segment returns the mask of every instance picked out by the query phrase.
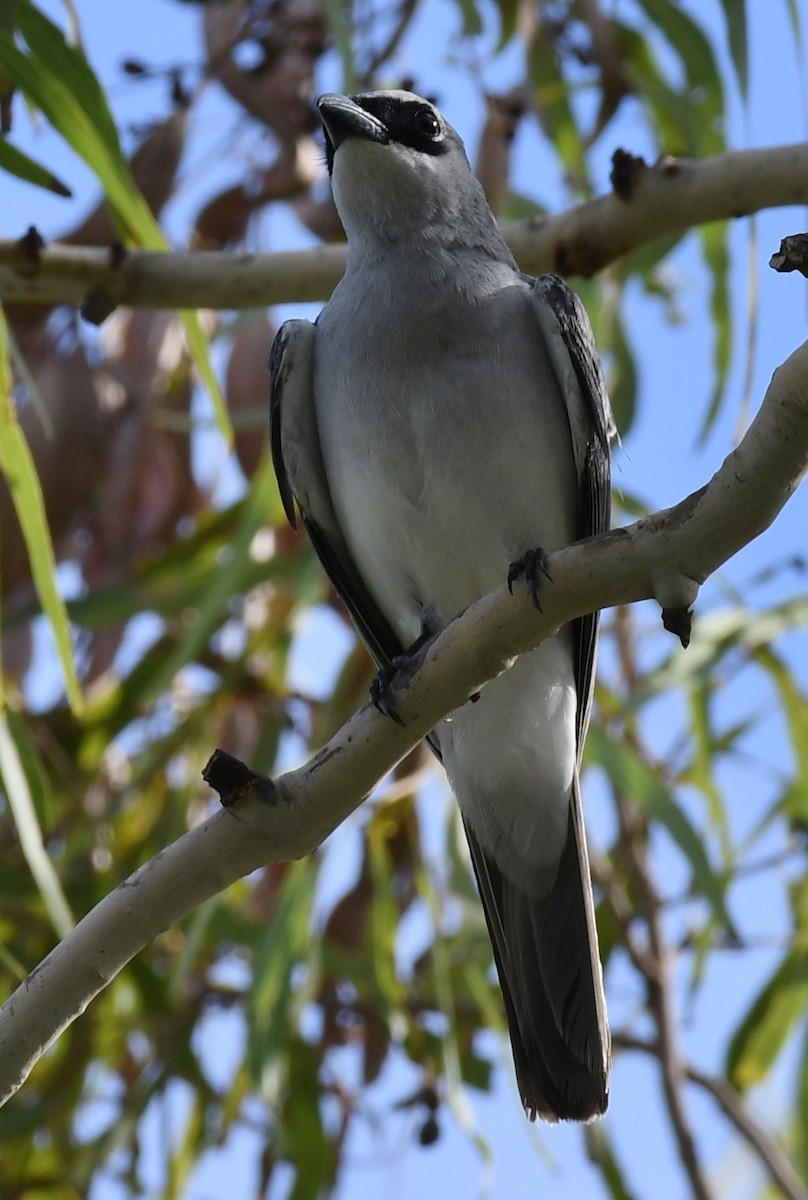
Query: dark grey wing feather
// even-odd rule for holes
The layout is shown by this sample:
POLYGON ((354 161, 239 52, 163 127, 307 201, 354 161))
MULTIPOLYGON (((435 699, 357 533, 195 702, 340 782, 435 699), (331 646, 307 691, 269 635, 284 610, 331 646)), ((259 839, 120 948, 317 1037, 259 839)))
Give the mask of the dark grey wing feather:
POLYGON ((404 652, 404 648, 361 580, 351 560, 343 540, 326 535, 315 523, 303 514, 304 522, 312 544, 335 590, 346 607, 361 638, 375 662, 381 669, 404 652))
MULTIPOLYGON (((611 510, 610 443, 616 432, 599 355, 587 314, 579 298, 558 275, 548 274, 535 279, 534 290, 540 324, 568 407, 580 487, 579 540, 609 530, 611 510)), ((577 730, 580 757, 588 724, 593 689, 599 614, 594 612, 574 623, 576 647, 576 679, 579 700, 577 730)))
MULTIPOLYGON (((467 822, 466 831, 502 989, 520 1095, 531 1118, 587 1120, 607 1108, 610 1049, 579 783, 576 775, 570 800, 568 834, 553 884, 544 895, 530 894, 505 876, 467 822)), ((567 409, 579 482, 578 537, 590 536, 608 528, 610 508, 609 440, 614 428, 599 359, 585 311, 576 296, 556 276, 542 276, 533 283, 533 300, 539 328, 567 409)), ((579 760, 589 719, 599 619, 595 613, 574 623, 577 700, 576 728, 579 760)))
POLYGON ((270 441, 271 455, 284 511, 293 529, 297 530, 297 517, 295 509, 294 499, 283 459, 282 444, 282 400, 284 389, 294 358, 293 352, 286 353, 291 333, 291 322, 286 322, 278 331, 273 341, 268 366, 270 378, 270 441))
POLYGON ((316 327, 305 321, 287 321, 277 333, 270 354, 269 367, 271 386, 270 411, 270 439, 272 459, 285 512, 293 528, 297 528, 295 505, 296 500, 312 544, 333 586, 348 610, 364 643, 379 666, 389 663, 404 648, 374 601, 354 565, 339 526, 330 496, 317 433, 312 387, 312 359, 316 327))

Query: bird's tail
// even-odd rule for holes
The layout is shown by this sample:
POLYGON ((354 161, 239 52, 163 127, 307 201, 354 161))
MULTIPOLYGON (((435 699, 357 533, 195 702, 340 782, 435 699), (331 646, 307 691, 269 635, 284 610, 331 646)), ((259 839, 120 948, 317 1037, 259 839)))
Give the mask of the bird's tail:
POLYGON ((531 896, 504 876, 494 860, 483 851, 473 829, 466 822, 466 831, 503 993, 518 1085, 523 1103, 532 1120, 538 1114, 548 1121, 589 1119, 607 1110, 610 1061, 610 1044, 579 788, 576 780, 571 801, 567 839, 551 891, 542 897, 531 896))

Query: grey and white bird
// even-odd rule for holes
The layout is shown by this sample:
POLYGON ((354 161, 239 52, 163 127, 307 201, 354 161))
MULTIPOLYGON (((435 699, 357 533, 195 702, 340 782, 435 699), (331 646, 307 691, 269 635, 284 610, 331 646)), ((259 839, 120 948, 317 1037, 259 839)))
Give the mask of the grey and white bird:
MULTIPOLYGON (((583 306, 559 277, 520 274, 468 162, 460 137, 431 103, 406 91, 372 91, 352 96, 324 95, 319 102, 334 200, 348 237, 348 268, 316 322, 288 321, 276 336, 270 360, 272 452, 284 506, 294 526, 296 501, 317 553, 377 664, 384 669, 415 643, 438 631, 472 602, 522 572, 534 586, 545 553, 608 528, 610 505, 609 441, 614 427, 596 347, 583 306)), ((579 784, 580 759, 591 707, 598 615, 573 622, 516 663, 434 731, 429 740, 441 758, 461 811, 498 969, 522 1102, 532 1118, 585 1120, 606 1110, 610 1048, 579 784)))

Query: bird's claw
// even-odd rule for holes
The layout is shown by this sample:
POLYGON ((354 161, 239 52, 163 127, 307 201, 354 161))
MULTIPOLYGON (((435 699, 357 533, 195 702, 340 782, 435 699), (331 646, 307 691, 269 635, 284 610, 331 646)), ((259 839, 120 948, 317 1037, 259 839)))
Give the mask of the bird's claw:
POLYGON ((422 633, 404 653, 395 656, 391 661, 380 668, 371 684, 370 691, 371 701, 379 711, 403 727, 405 723, 400 714, 394 694, 394 681, 399 687, 407 683, 416 672, 423 661, 428 647, 435 636, 435 630, 425 629, 422 633))
POLYGON ((548 581, 553 582, 547 567, 547 555, 543 549, 537 548, 528 551, 519 559, 510 564, 507 577, 508 590, 513 595, 513 583, 524 575, 533 606, 540 612, 544 611, 539 596, 539 589, 542 577, 548 581))
POLYGON ((398 710, 394 694, 393 679, 401 665, 408 660, 398 656, 385 666, 379 669, 370 686, 370 698, 373 704, 380 713, 387 716, 402 727, 404 723, 398 710))

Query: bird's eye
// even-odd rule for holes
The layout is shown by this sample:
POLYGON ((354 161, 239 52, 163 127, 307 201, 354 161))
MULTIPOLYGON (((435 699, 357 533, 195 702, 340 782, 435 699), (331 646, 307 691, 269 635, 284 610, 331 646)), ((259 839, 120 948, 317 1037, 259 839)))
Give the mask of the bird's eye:
POLYGON ((432 108, 423 107, 416 110, 412 119, 414 129, 417 134, 423 137, 434 139, 438 138, 441 132, 440 123, 432 108))

